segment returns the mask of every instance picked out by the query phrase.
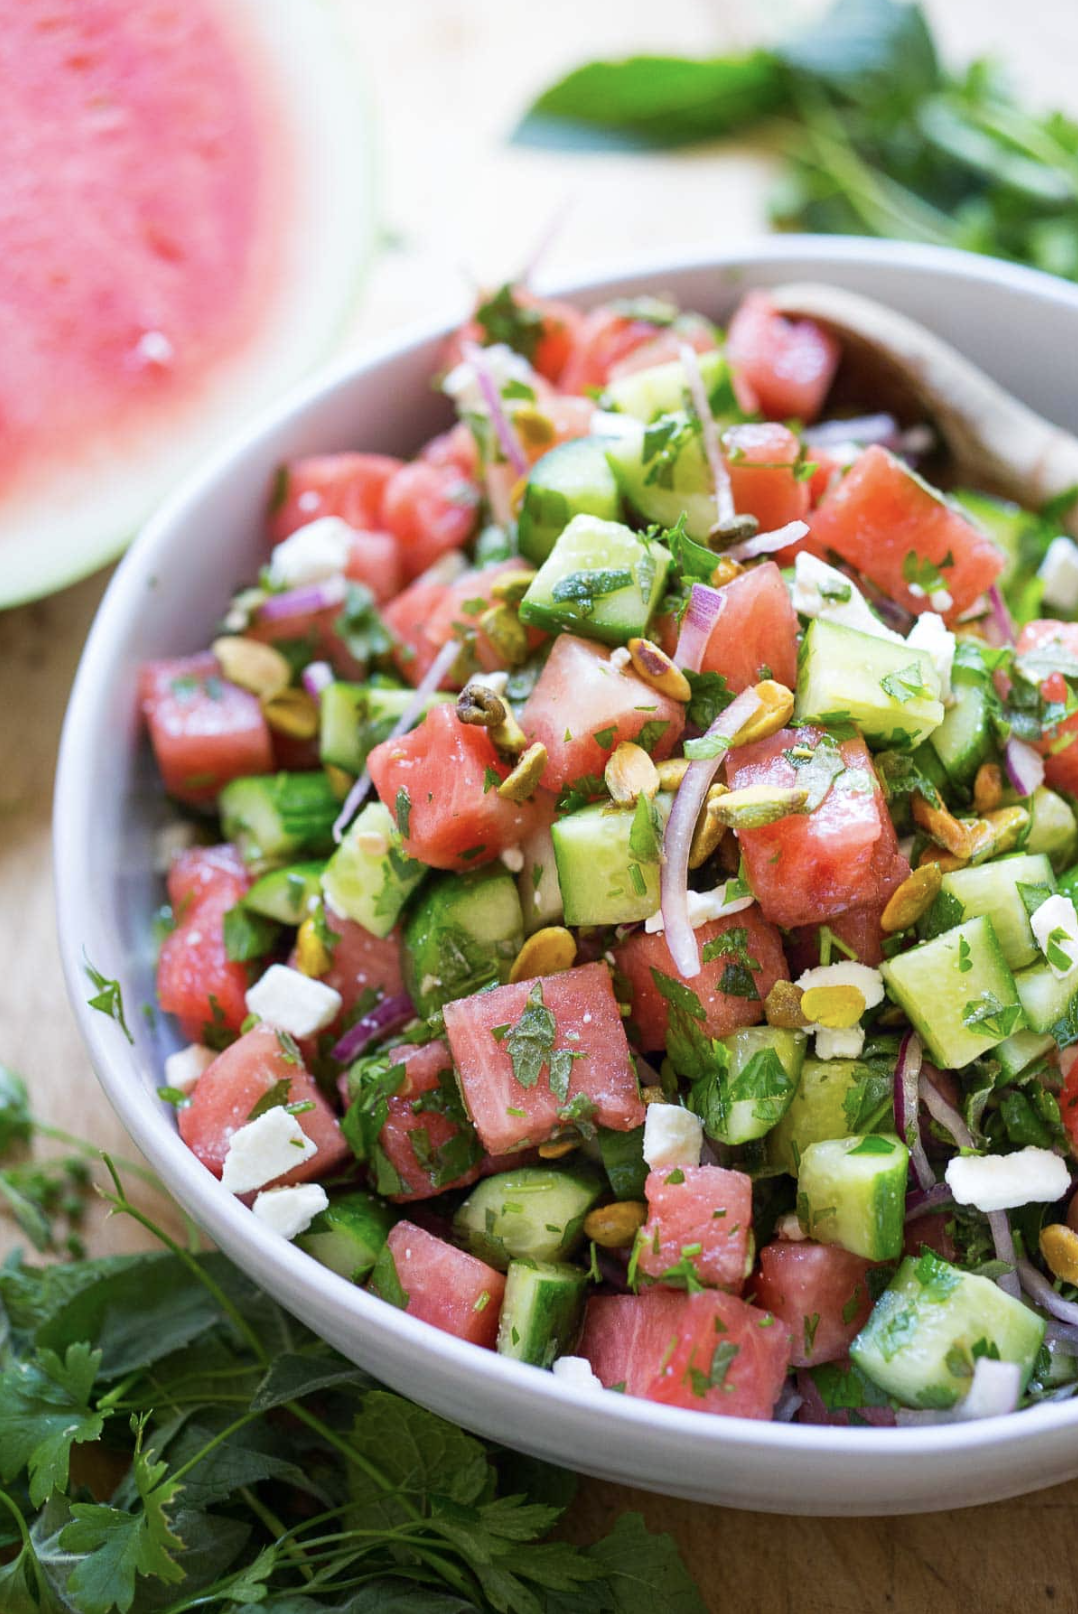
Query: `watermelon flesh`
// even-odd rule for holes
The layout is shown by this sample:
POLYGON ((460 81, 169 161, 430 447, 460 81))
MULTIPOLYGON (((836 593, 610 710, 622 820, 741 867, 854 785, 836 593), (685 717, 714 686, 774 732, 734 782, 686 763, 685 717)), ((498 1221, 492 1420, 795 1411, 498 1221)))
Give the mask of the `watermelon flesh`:
POLYGON ((730 322, 727 339, 727 353, 736 377, 747 396, 741 401, 748 412, 758 406, 766 415, 781 418, 795 417, 806 423, 813 421, 822 408, 842 355, 837 339, 810 319, 792 319, 779 312, 765 292, 754 290, 745 296, 730 322))
MULTIPOLYGON (((859 738, 839 742, 844 771, 836 777, 822 803, 812 813, 790 815, 770 825, 739 831, 738 840, 761 911, 773 923, 785 928, 823 922, 849 909, 867 907, 885 900, 909 874, 909 864, 899 851, 896 835, 865 743, 859 738)), ((789 788, 798 784, 798 770, 782 754, 796 744, 816 745, 822 732, 808 727, 781 730, 769 738, 732 750, 727 761, 727 778, 732 790, 755 785, 789 788)))
POLYGON ((755 1301, 787 1324, 792 1334, 791 1362, 796 1366, 811 1366, 845 1357, 850 1344, 866 1321, 873 1304, 866 1277, 872 1263, 837 1246, 803 1242, 776 1241, 760 1251, 760 1271, 754 1282, 755 1301))
POLYGON ((669 1021, 669 1004, 655 980, 655 972, 694 991, 703 1016, 699 1027, 710 1037, 721 1037, 741 1027, 756 1024, 763 1020, 763 1001, 776 981, 790 978, 779 934, 755 906, 721 919, 709 921, 694 931, 701 950, 724 935, 729 937, 732 951, 703 964, 700 973, 689 982, 679 975, 663 934, 638 930, 613 949, 617 969, 629 985, 633 1024, 643 1048, 653 1051, 665 1047, 669 1021), (730 966, 744 953, 756 996, 722 990, 722 982, 730 966))
POLYGON ((669 756, 684 727, 684 706, 643 682, 631 671, 611 666, 609 649, 565 632, 558 636, 519 720, 529 740, 545 744, 548 761, 541 779, 542 788, 555 791, 588 775, 600 775, 611 753, 621 742, 637 740, 646 724, 665 725, 651 744, 651 754, 657 761, 669 756))
POLYGON ((0 214, 0 337, 5 357, 0 383, 0 606, 36 596, 91 570, 118 551, 174 480, 221 441, 234 424, 295 381, 331 341, 349 305, 368 232, 369 204, 354 158, 366 134, 335 27, 317 8, 251 0, 141 0, 135 7, 118 0, 30 0, 4 9, 5 59, 0 100, 0 167, 19 182, 7 186, 0 214))
POLYGON ((402 1183, 401 1191, 387 1196, 396 1202, 420 1200, 472 1183, 480 1175, 477 1144, 469 1152, 474 1162, 453 1175, 451 1161, 468 1145, 467 1137, 458 1142, 462 1129, 456 1120, 434 1105, 431 1098, 447 1084, 455 1092, 452 1059, 446 1042, 440 1039, 418 1047, 396 1050, 393 1059, 404 1067, 405 1077, 401 1087, 388 1098, 388 1116, 379 1136, 379 1143, 402 1183))
POLYGON ((224 679, 215 655, 208 652, 193 656, 144 664, 140 676, 140 702, 165 789, 176 799, 194 805, 212 802, 221 788, 236 777, 266 773, 274 768, 271 734, 256 696, 224 679))
POLYGON ((444 1012, 446 1031, 465 1101, 485 1149, 494 1156, 545 1142, 578 1111, 584 1119, 621 1132, 643 1124, 644 1111, 626 1038, 606 965, 594 962, 553 975, 485 991, 446 1005, 444 1012), (555 1023, 553 1050, 570 1049, 574 1054, 565 1098, 560 1099, 552 1090, 547 1062, 532 1085, 522 1085, 515 1071, 510 1031, 519 1023, 536 988, 555 1023))
MULTIPOLYGON (((396 926, 385 939, 377 937, 356 922, 338 915, 327 903, 324 910, 325 924, 338 937, 331 950, 331 966, 320 978, 325 984, 338 992, 342 999, 341 1016, 347 1016, 363 995, 373 990, 383 997, 395 997, 404 991, 400 957, 401 929, 396 926)), ((288 961, 295 966, 295 954, 288 961)))
POLYGON ((157 967, 157 996, 163 1012, 177 1016, 184 1036, 191 1042, 212 1042, 213 1032, 237 1032, 247 1014, 245 996, 249 981, 245 965, 227 959, 223 931, 224 915, 242 899, 249 887, 250 877, 231 845, 187 850, 174 861, 168 877, 169 896, 176 925, 161 943, 157 967))
POLYGON ((505 1285, 504 1275, 411 1221, 401 1220, 391 1230, 385 1247, 392 1257, 399 1283, 406 1298, 404 1308, 408 1313, 456 1337, 487 1348, 494 1348, 505 1285))
POLYGON ((725 677, 729 690, 738 693, 768 676, 792 689, 797 679, 797 618, 780 571, 773 561, 767 561, 739 575, 715 593, 717 612, 701 657, 700 671, 717 673, 725 677))
MULTIPOLYGON (((1078 793, 1078 712, 1054 727, 1051 733, 1036 746, 1045 755, 1045 777, 1048 785, 1071 794, 1078 793)), ((1070 657, 1078 654, 1078 624, 1048 619, 1031 621, 1022 627, 1017 642, 1017 653, 1021 655, 1055 645, 1070 657)), ((1066 700, 1067 688, 1059 674, 1053 674, 1042 682, 1041 689, 1044 697, 1062 702, 1066 700)))
POLYGON ((585 1357, 606 1388, 620 1387, 627 1394, 716 1415, 770 1419, 789 1368, 790 1334, 782 1322, 733 1296, 714 1290, 689 1295, 670 1289, 655 1288, 639 1295, 597 1296, 588 1301, 579 1353, 585 1357), (714 1374, 714 1353, 721 1345, 722 1357, 714 1374), (722 1379, 712 1388, 709 1378, 722 1379))
POLYGON ((312 1105, 295 1116, 300 1127, 317 1148, 318 1152, 273 1182, 276 1187, 328 1177, 351 1154, 334 1115, 313 1078, 269 1025, 259 1023, 224 1050, 199 1078, 188 1106, 179 1110, 179 1133, 205 1167, 219 1178, 233 1133, 249 1121, 252 1109, 279 1083, 288 1082, 288 1103, 312 1105))
POLYGON ((638 1235, 638 1272, 651 1281, 685 1286, 686 1278, 674 1270, 688 1264, 699 1283, 739 1294, 745 1281, 752 1226, 752 1181, 745 1173, 708 1165, 650 1172, 644 1188, 649 1218, 638 1235))

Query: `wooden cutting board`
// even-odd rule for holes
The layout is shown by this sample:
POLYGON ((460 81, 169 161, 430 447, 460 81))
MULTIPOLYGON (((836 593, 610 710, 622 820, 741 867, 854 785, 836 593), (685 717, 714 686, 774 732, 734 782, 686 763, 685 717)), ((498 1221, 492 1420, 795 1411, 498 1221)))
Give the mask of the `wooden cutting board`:
MULTIPOLYGON (((676 156, 568 158, 507 146, 502 137, 530 95, 558 72, 591 55, 646 49, 720 50, 748 43, 812 8, 789 0, 763 7, 755 0, 587 0, 548 0, 539 8, 508 0, 397 0, 389 7, 342 0, 356 33, 380 123, 386 244, 370 278, 349 344, 378 337, 436 307, 465 306, 470 272, 488 282, 525 262, 552 215, 568 198, 570 209, 548 259, 551 273, 612 261, 620 255, 731 243, 763 227, 768 166, 757 154, 709 147, 676 156)), ((583 1539, 607 1527, 621 1510, 638 1508, 652 1527, 674 1532, 712 1610, 756 1614, 947 1614, 1078 1614, 1078 1483, 989 1508, 884 1520, 818 1520, 742 1513, 673 1501, 597 1482, 584 1482, 571 1527, 583 1539)), ((99 576, 39 604, 0 616, 0 1060, 25 1073, 39 1115, 123 1155, 131 1150, 91 1074, 64 996, 53 925, 50 813, 54 763, 64 706, 83 640, 107 579, 99 576)), ((937 0, 929 8, 945 44, 959 56, 999 49, 1032 97, 1074 107, 1073 62, 1078 51, 1078 8, 1042 0, 1033 28, 1002 0, 937 0)), ((138 1229, 97 1216, 88 1239, 94 1253, 139 1247, 138 1229)), ((0 1222, 0 1248, 15 1242, 0 1222)))

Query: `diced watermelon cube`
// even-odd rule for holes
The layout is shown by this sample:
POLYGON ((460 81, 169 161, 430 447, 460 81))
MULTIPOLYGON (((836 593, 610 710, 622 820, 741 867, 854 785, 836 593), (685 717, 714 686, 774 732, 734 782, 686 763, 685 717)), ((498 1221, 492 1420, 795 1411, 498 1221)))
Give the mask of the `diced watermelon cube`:
POLYGON ((325 516, 336 516, 358 529, 377 529, 383 526, 383 498, 386 486, 403 462, 391 456, 365 453, 339 453, 292 460, 282 468, 270 518, 270 535, 273 543, 278 543, 302 526, 325 516))
POLYGON ((177 926, 162 941, 157 964, 157 996, 163 1012, 177 1016, 184 1035, 193 1042, 203 1041, 215 1031, 237 1031, 247 1015, 245 996, 248 984, 247 966, 227 959, 223 930, 224 915, 241 900, 250 885, 249 875, 231 846, 187 849, 174 861, 168 877, 169 896, 177 926))
POLYGON ((934 608, 929 593, 914 594, 910 585, 932 589, 936 572, 952 602, 942 613, 951 622, 968 609, 997 578, 1005 565, 1003 553, 967 517, 886 449, 876 445, 864 451, 814 512, 811 523, 813 547, 832 550, 915 615, 934 608))
POLYGON ((408 1220, 401 1220, 391 1229, 385 1246, 394 1263, 400 1287, 406 1297, 405 1311, 460 1339, 491 1349, 495 1344, 505 1285, 505 1275, 408 1220))
MULTIPOLYGON (((1045 755, 1045 780, 1053 788, 1078 795, 1078 721, 1077 712, 1053 728, 1036 747, 1045 755)), ((1078 656, 1078 624, 1047 619, 1028 622, 1021 629, 1017 643, 1018 655, 1024 655, 1046 647, 1057 646, 1070 656, 1078 656)), ((1066 699, 1066 686, 1057 674, 1052 677, 1064 686, 1055 689, 1047 678, 1041 683, 1042 693, 1047 698, 1062 700, 1066 699)))
POLYGON ((637 1273, 655 1282, 687 1288, 684 1269, 689 1266, 699 1283, 740 1294, 751 1261, 752 1207, 752 1180, 744 1173, 709 1165, 650 1171, 644 1192, 649 1209, 648 1220, 638 1235, 637 1273))
POLYGON ((479 454, 475 437, 470 427, 464 422, 459 422, 446 432, 436 436, 425 445, 421 452, 420 458, 440 466, 451 465, 469 480, 478 481, 480 474, 479 454))
POLYGON ((844 1357, 852 1340, 866 1322, 873 1303, 867 1280, 870 1262, 839 1247, 808 1242, 775 1241, 760 1251, 760 1271, 754 1283, 756 1301, 790 1327, 793 1339, 791 1359, 794 1366, 810 1366, 844 1357))
POLYGON ((639 1295, 595 1296, 588 1302, 579 1354, 585 1356, 606 1388, 624 1387, 625 1393, 715 1415, 770 1419, 789 1370, 790 1331, 772 1316, 722 1291, 709 1290, 691 1295, 658 1287, 639 1295))
MULTIPOLYGON (((387 604, 381 613, 383 622, 395 640, 393 660, 402 678, 414 687, 420 683, 434 662, 438 649, 427 636, 427 625, 440 609, 448 591, 446 582, 420 578, 412 583, 387 604)), ((440 686, 446 689, 455 687, 447 677, 440 686)))
POLYGON ((461 723, 452 704, 433 707, 416 729, 398 739, 384 741, 370 753, 366 765, 378 794, 394 816, 407 854, 435 868, 462 870, 489 862, 530 833, 537 813, 533 802, 518 803, 500 796, 497 787, 510 771, 498 756, 486 728, 461 723))
POLYGON ((797 618, 779 568, 769 560, 742 573, 716 592, 717 614, 701 658, 700 671, 722 674, 732 692, 738 693, 768 676, 792 688, 797 679, 797 618))
POLYGON ((276 1187, 330 1176, 351 1154, 333 1113, 314 1080, 286 1042, 268 1024, 259 1023, 224 1050, 198 1079, 189 1105, 178 1110, 179 1135, 213 1175, 220 1177, 232 1135, 250 1119, 252 1110, 277 1083, 288 1081, 288 1103, 313 1105, 295 1116, 300 1127, 317 1147, 317 1152, 272 1183, 276 1187))
POLYGON ((179 800, 194 804, 210 803, 229 779, 272 771, 273 757, 270 732, 256 696, 223 679, 216 657, 208 652, 188 657, 147 663, 141 668, 139 695, 155 756, 167 792, 179 800))
MULTIPOLYGON (((475 661, 483 671, 493 671, 504 666, 505 658, 496 648, 479 624, 479 619, 494 602, 492 588, 498 577, 508 572, 520 572, 520 561, 508 560, 485 568, 469 570, 447 587, 440 601, 434 605, 422 630, 426 640, 437 650, 454 638, 468 644, 475 661)), ((545 640, 546 634, 531 628, 528 635, 531 646, 535 648, 545 640)))
POLYGON ((698 351, 707 351, 715 346, 715 331, 706 321, 680 321, 677 330, 658 326, 645 318, 638 318, 609 306, 599 306, 586 314, 574 334, 572 349, 560 378, 560 386, 565 392, 582 393, 591 388, 601 388, 609 381, 677 358, 680 344, 686 340, 698 351))
POLYGON ((392 1059, 404 1067, 405 1077, 400 1088, 388 1098, 388 1117, 379 1135, 379 1143, 402 1184, 401 1191, 386 1196, 397 1202, 420 1200, 472 1183, 480 1174, 481 1151, 469 1122, 460 1123, 446 1109, 460 1106, 450 1051, 445 1041, 436 1040, 425 1045, 394 1050, 392 1059))
POLYGON ((483 992, 445 1005, 446 1030, 465 1102, 483 1144, 492 1155, 539 1144, 578 1120, 625 1132, 643 1123, 644 1115, 634 1067, 606 966, 598 962, 483 992), (548 1061, 532 1085, 522 1085, 514 1069, 512 1031, 540 992, 543 1007, 553 1016, 553 1052, 569 1050, 573 1055, 562 1097, 554 1090, 548 1061))
MULTIPOLYGON (((377 937, 352 920, 339 916, 327 905, 325 911, 326 926, 337 936, 330 967, 320 979, 340 994, 342 999, 342 1016, 348 1015, 363 994, 373 989, 388 998, 404 992, 401 968, 401 928, 395 927, 385 939, 377 937)), ((289 962, 295 964, 295 952, 289 962)))
MULTIPOLYGON (((882 903, 909 873, 909 865, 898 849, 897 838, 866 746, 860 738, 841 741, 839 747, 845 771, 837 775, 822 803, 810 814, 792 814, 772 824, 738 832, 738 840, 760 908, 770 921, 785 928, 824 922, 845 911, 882 903)), ((783 753, 795 745, 815 746, 822 731, 808 727, 782 730, 767 738, 731 751, 727 759, 727 779, 732 789, 751 786, 796 787, 799 772, 783 753)))
POLYGON ((350 541, 346 570, 347 579, 363 584, 370 589, 377 603, 382 604, 394 598, 403 586, 403 572, 399 544, 391 533, 374 529, 357 530, 350 541))
POLYGON ((642 1048, 652 1050, 666 1047, 670 1005, 657 986, 653 971, 683 985, 695 994, 703 1014, 700 1026, 707 1036, 720 1037, 741 1027, 758 1023, 763 1019, 763 1001, 776 981, 789 979, 781 938, 776 928, 763 917, 759 907, 754 906, 722 919, 709 921, 695 930, 701 950, 721 936, 729 937, 730 952, 713 957, 690 982, 681 978, 662 933, 652 935, 638 929, 614 949, 616 968, 629 984, 632 1018, 642 1048), (745 996, 748 968, 755 996, 745 996), (735 991, 721 990, 724 978, 728 986, 737 986, 735 991))
POLYGON ((611 753, 621 742, 638 740, 645 729, 652 756, 660 760, 670 755, 684 727, 684 706, 654 689, 633 672, 610 665, 611 650, 571 634, 558 635, 533 691, 521 713, 520 723, 529 740, 542 742, 547 750, 548 762, 541 781, 544 788, 554 791, 587 775, 600 776, 611 753))
POLYGON ((443 554, 463 546, 475 531, 481 497, 479 487, 452 464, 436 464, 421 458, 403 466, 391 477, 385 488, 382 511, 383 524, 399 541, 405 575, 414 579, 443 554))
POLYGON ((734 505, 738 512, 755 516, 762 532, 773 531, 792 521, 805 518, 810 505, 810 485, 796 474, 802 455, 800 440, 788 428, 775 422, 760 422, 731 427, 722 434, 723 455, 729 474, 734 505))
POLYGON ((748 293, 728 325, 727 354, 734 371, 756 397, 764 414, 781 419, 795 417, 808 424, 818 416, 833 380, 842 353, 839 344, 833 336, 812 320, 791 318, 780 312, 764 291, 755 290, 748 293))
MULTIPOLYGON (((885 901, 870 906, 855 908, 831 917, 826 926, 837 940, 850 949, 857 961, 870 966, 877 966, 883 959, 883 935, 881 919, 885 901)), ((820 925, 795 928, 787 940, 787 956, 794 978, 804 971, 817 966, 821 962, 820 925)), ((832 949, 832 962, 847 956, 839 949, 832 949)))

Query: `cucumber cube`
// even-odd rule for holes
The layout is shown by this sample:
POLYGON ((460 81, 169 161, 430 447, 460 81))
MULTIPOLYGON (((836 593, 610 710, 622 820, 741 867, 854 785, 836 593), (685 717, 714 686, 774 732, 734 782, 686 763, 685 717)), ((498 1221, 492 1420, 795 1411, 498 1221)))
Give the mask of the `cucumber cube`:
POLYGON ((419 1015, 429 1017, 455 998, 470 996, 485 986, 507 982, 512 963, 524 943, 522 911, 514 877, 500 863, 462 874, 444 874, 429 884, 417 899, 404 929, 402 960, 403 981, 419 1015))
POLYGON ((243 901, 243 906, 253 912, 289 925, 298 925, 312 912, 312 902, 317 903, 321 896, 321 877, 326 865, 321 860, 295 864, 271 871, 254 882, 243 901))
POLYGON ((643 1200, 645 1196, 645 1184, 650 1169, 643 1155, 644 1127, 640 1125, 627 1133, 599 1127, 598 1141, 601 1158, 612 1192, 617 1200, 643 1200))
POLYGON ((983 1354, 1020 1365, 1024 1389, 1044 1338, 1045 1322, 1019 1300, 1014 1299, 989 1279, 961 1271, 926 1250, 919 1258, 907 1257, 849 1350, 854 1362, 869 1379, 905 1404, 916 1408, 947 1409, 968 1392, 976 1358, 983 1354))
POLYGON ((526 936, 548 926, 560 923, 563 918, 563 904, 553 843, 550 828, 543 822, 519 843, 524 863, 517 880, 526 936))
POLYGON ((614 646, 646 633, 651 616, 662 595, 671 558, 665 547, 619 523, 579 514, 566 526, 520 602, 520 620, 550 632, 570 631, 614 646))
MULTIPOLYGON (((336 681, 324 688, 320 700, 320 761, 358 775, 363 769, 369 751, 386 738, 414 695, 413 689, 336 681)), ((453 699, 453 695, 437 692, 427 697, 416 716, 416 721, 433 706, 453 699)))
POLYGON ((805 1032, 758 1026, 741 1029, 721 1039, 729 1055, 729 1068, 721 1080, 722 1120, 708 1133, 724 1143, 735 1146, 763 1137, 778 1123, 787 1112, 796 1091, 805 1059, 806 1037, 805 1032))
POLYGON ((718 518, 713 482, 698 428, 685 412, 665 414, 648 426, 627 416, 605 416, 602 433, 607 436, 607 458, 627 501, 644 521, 671 528, 684 516, 687 535, 703 543, 718 518))
POLYGON ((326 776, 319 772, 281 772, 273 775, 240 777, 229 782, 219 794, 218 803, 224 837, 234 843, 247 866, 262 870, 303 856, 327 855, 333 849, 332 828, 341 806, 326 776))
POLYGON ((982 915, 924 942, 880 966, 889 994, 905 1011, 933 1061, 942 1068, 959 1069, 1005 1040, 1025 1024, 1015 980, 1005 960, 990 918, 982 915))
POLYGON ((597 1172, 585 1167, 560 1168, 537 1166, 523 1167, 486 1178, 475 1187, 459 1207, 454 1218, 454 1231, 473 1255, 502 1271, 513 1261, 559 1262, 573 1253, 582 1238, 584 1218, 603 1192, 603 1181, 597 1172))
POLYGON ((1046 787, 1041 786, 1034 793, 1030 801, 1031 821, 1024 848, 1029 852, 1043 852, 1048 856, 1055 870, 1066 869, 1073 860, 1078 846, 1078 823, 1070 806, 1064 798, 1046 787))
POLYGON ((820 1141, 809 1146, 801 1156, 797 1186, 797 1215, 806 1235, 819 1242, 837 1245, 873 1261, 893 1260, 902 1254, 909 1150, 894 1134, 856 1134, 850 1137, 820 1141))
POLYGON ((809 624, 800 653, 794 720, 804 723, 835 718, 839 713, 856 724, 868 741, 910 750, 935 730, 944 718, 938 674, 926 652, 817 618, 809 624))
MULTIPOLYGON (((648 424, 658 416, 684 410, 689 393, 689 384, 683 363, 678 359, 639 370, 607 384, 601 400, 603 408, 619 411, 648 424)), ((698 355, 699 370, 713 413, 717 416, 728 415, 735 419, 739 417, 731 383, 729 366, 724 353, 717 348, 698 355)))
POLYGON ((508 1269, 496 1345, 499 1354, 546 1369, 575 1342, 581 1323, 587 1285, 587 1273, 570 1265, 529 1261, 525 1263, 512 1261, 508 1269))
POLYGON ((797 1088, 784 1116, 767 1135, 767 1156, 770 1167, 796 1176, 802 1154, 813 1143, 894 1125, 892 1067, 878 1069, 860 1060, 833 1059, 825 1061, 810 1057, 804 1059, 797 1088))
MULTIPOLYGON (((993 1056, 999 1062, 1003 1075, 1008 1078, 1016 1076, 1055 1045, 1055 1040, 1050 1033, 1039 1033, 1028 1029, 1017 1032, 994 1049, 993 1056)), ((1016 976, 1016 985, 1021 996, 1021 976, 1016 976)))
POLYGON ((647 802, 642 797, 633 810, 598 803, 557 819, 551 831, 566 925, 613 925, 642 921, 657 911, 660 905, 661 839, 673 797, 664 793, 655 799, 653 815, 649 815, 647 802))
POLYGON ((296 1238, 295 1243, 322 1264, 355 1283, 362 1283, 373 1268, 397 1216, 396 1209, 376 1195, 361 1190, 338 1196, 313 1219, 306 1232, 296 1238))
POLYGON ((327 902, 338 915, 353 920, 378 937, 386 937, 392 931, 409 896, 427 875, 426 865, 403 852, 400 833, 388 808, 378 800, 367 804, 355 819, 323 871, 322 886, 327 902))
POLYGON ((994 729, 992 719, 992 695, 984 680, 958 682, 960 675, 956 673, 953 704, 947 711, 941 724, 933 731, 929 742, 946 771, 948 778, 960 788, 969 786, 979 768, 991 753, 994 742, 994 729))
POLYGON ((1078 1040, 1078 966, 1062 977, 1057 977, 1049 965, 1043 962, 1020 972, 1014 979, 1023 1009, 1026 1023, 1031 1032, 1051 1035, 1061 1048, 1078 1040))
POLYGON ((575 516, 585 514, 607 521, 618 521, 622 515, 622 503, 616 480, 607 460, 604 441, 596 437, 584 437, 565 442, 552 449, 535 463, 528 476, 518 522, 518 541, 521 554, 538 566, 547 560, 557 539, 575 516))
POLYGON ((1035 905, 1038 899, 1036 888, 1042 886, 1044 897, 1055 890, 1055 878, 1047 855, 1020 853, 980 865, 948 872, 943 876, 939 896, 918 927, 920 935, 927 940, 966 920, 983 915, 990 916, 1004 958, 1013 972, 1034 962, 1040 955, 1030 927, 1028 903, 1035 905))

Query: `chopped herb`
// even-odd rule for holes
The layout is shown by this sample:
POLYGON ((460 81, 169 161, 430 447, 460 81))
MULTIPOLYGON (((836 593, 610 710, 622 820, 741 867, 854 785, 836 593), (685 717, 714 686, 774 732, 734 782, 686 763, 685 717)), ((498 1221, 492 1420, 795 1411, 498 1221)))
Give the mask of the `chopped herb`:
POLYGON ((87 999, 88 1005, 112 1019, 118 1024, 129 1043, 134 1045, 134 1039, 125 1018, 122 997, 122 990, 117 980, 107 978, 90 963, 84 951, 83 956, 83 969, 95 990, 95 994, 87 999))
POLYGON ((410 818, 412 807, 411 799, 407 787, 401 786, 396 793, 395 802, 395 815, 397 826, 402 837, 407 838, 410 831, 410 818))
POLYGON ((518 301, 512 285, 507 283, 478 305, 475 314, 476 323, 481 327, 483 345, 504 344, 531 363, 543 333, 543 316, 540 310, 528 306, 518 301))

